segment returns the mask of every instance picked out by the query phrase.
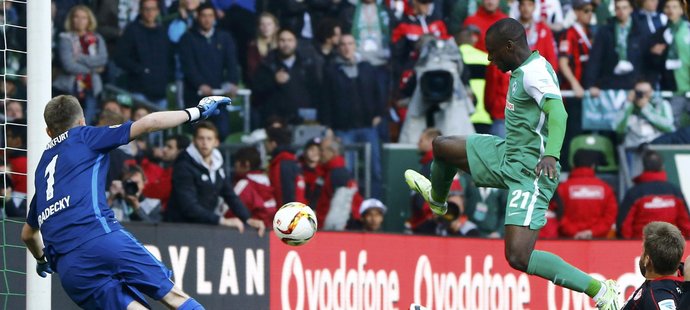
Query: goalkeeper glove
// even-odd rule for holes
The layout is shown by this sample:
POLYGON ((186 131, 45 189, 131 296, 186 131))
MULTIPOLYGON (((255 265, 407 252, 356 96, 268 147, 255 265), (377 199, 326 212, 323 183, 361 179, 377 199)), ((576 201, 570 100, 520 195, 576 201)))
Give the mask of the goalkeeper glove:
POLYGON ((224 108, 232 102, 230 98, 222 96, 209 96, 201 99, 197 107, 190 108, 183 110, 187 113, 189 118, 188 122, 194 122, 207 119, 212 116, 220 114, 220 109, 224 108))
POLYGON ((46 258, 45 253, 41 258, 37 259, 36 271, 38 275, 44 278, 49 274, 52 274, 53 272, 46 258))

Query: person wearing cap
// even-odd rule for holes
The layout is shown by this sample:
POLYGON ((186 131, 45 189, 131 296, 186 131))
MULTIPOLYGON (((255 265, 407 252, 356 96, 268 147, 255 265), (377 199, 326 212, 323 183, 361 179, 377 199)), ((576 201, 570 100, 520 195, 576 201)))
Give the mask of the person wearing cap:
MULTIPOLYGON (((564 32, 558 44, 559 60, 559 66, 562 77, 560 80, 562 89, 571 89, 577 98, 582 98, 584 95, 584 89, 582 85, 583 74, 589 59, 589 55, 592 44, 592 39, 593 33, 591 27, 591 23, 595 5, 591 0, 574 0, 572 5, 576 16, 576 22, 564 32)), ((579 120, 576 116, 574 119, 579 120)))
POLYGON ((352 221, 347 228, 349 230, 356 230, 368 232, 382 232, 382 225, 387 209, 385 205, 378 199, 371 198, 363 201, 360 206, 359 211, 360 217, 359 221, 352 221))
POLYGON ((618 209, 618 205, 616 195, 610 186, 595 175, 595 167, 601 160, 601 153, 589 150, 578 150, 574 156, 574 167, 569 176, 568 180, 558 186, 556 194, 559 199, 553 199, 560 202, 563 214, 559 224, 560 236, 568 238, 581 239, 606 238, 614 225, 618 209))
POLYGON ((531 50, 537 50, 551 65, 555 71, 558 71, 558 63, 556 57, 554 43, 554 37, 552 32, 545 22, 536 20, 534 17, 535 7, 536 9, 535 2, 540 0, 519 0, 519 5, 518 6, 520 15, 518 19, 525 28, 528 43, 531 50))

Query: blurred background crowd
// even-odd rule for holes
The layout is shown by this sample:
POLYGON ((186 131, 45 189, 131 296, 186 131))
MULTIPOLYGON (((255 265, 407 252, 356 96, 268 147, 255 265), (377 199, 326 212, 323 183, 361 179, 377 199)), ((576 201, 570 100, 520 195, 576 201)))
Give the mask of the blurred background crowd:
MULTIPOLYGON (((301 201, 315 209, 321 229, 380 231, 388 208, 383 203, 382 145, 389 143, 418 146, 420 167, 427 176, 432 158, 431 142, 437 136, 482 133, 505 136, 504 109, 510 74, 501 72, 488 62, 483 35, 492 23, 507 16, 523 23, 530 47, 546 58, 558 75, 569 117, 562 163, 561 185, 548 213, 549 223, 542 233, 543 238, 639 238, 643 225, 656 219, 674 223, 690 238, 690 220, 683 193, 666 179, 663 157, 646 147, 651 144, 689 144, 690 30, 683 1, 675 0, 133 0, 53 0, 53 95, 70 94, 80 98, 88 125, 109 126, 140 118, 151 112, 195 106, 203 96, 224 95, 234 98, 233 107, 207 122, 142 138, 111 152, 107 191, 110 203, 120 221, 185 222, 230 226, 243 230, 249 221, 261 221, 269 228, 276 208, 289 201, 301 201)), ((451 236, 502 237, 504 209, 511 198, 506 191, 476 186, 468 175, 459 174, 451 192, 449 214, 435 217, 419 196, 410 196, 405 231, 409 233, 451 236)), ((21 27, 4 26, 4 85, 5 155, 4 214, 23 217, 26 209, 26 55, 11 52, 27 44, 21 27)), ((26 26, 25 6, 3 0, 3 21, 8 25, 26 26)))

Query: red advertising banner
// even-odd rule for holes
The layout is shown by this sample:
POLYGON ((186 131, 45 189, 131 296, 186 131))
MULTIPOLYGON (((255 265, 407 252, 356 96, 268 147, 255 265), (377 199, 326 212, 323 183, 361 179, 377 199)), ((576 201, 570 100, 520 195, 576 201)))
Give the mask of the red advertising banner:
MULTIPOLYGON (((565 310, 597 309, 586 295, 558 287, 548 281, 513 270, 505 261, 503 240, 450 238, 400 235, 320 232, 307 244, 298 248, 285 245, 272 235, 270 242, 270 309, 382 309, 408 309, 413 301, 431 309, 467 309, 490 310, 498 309, 565 310)), ((538 241, 537 249, 553 252, 598 279, 611 278, 616 280, 624 290, 625 299, 644 280, 638 272, 637 262, 642 249, 641 241, 570 241, 538 241)))

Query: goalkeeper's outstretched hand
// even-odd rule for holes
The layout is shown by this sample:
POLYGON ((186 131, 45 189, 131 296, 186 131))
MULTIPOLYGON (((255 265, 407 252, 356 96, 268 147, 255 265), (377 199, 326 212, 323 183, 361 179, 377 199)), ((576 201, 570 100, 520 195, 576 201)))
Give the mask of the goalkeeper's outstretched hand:
POLYGON ((50 267, 50 266, 44 255, 41 259, 37 260, 36 270, 37 274, 43 278, 47 277, 48 274, 52 274, 54 272, 53 271, 50 267))
POLYGON ((194 122, 207 119, 212 116, 220 114, 220 110, 224 108, 232 102, 230 98, 222 96, 209 96, 201 99, 198 105, 194 108, 190 108, 185 110, 188 114, 189 118, 189 122, 194 122))

